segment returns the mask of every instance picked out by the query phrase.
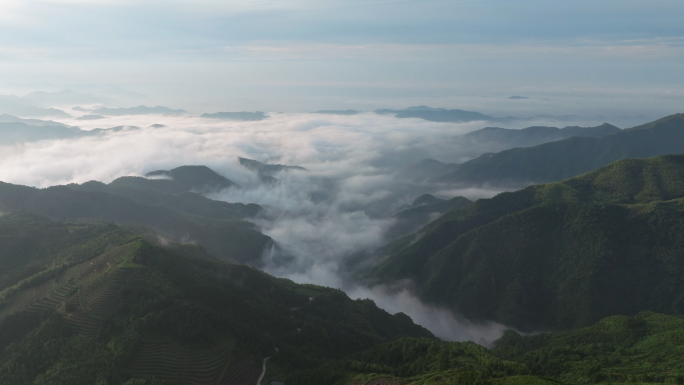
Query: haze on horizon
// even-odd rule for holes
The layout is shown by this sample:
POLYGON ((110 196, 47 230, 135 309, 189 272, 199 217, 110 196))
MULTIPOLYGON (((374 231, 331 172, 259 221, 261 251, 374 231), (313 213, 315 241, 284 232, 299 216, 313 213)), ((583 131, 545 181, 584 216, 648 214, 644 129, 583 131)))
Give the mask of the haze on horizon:
MULTIPOLYGON (((681 63, 684 56, 684 26, 681 21, 684 3, 676 0, 580 1, 569 2, 529 0, 512 3, 501 1, 416 0, 326 1, 297 0, 167 1, 0 0, 0 69, 4 75, 0 87, 1 95, 68 89, 95 93, 113 86, 133 91, 163 105, 195 113, 249 110, 303 112, 325 109, 352 109, 399 108, 417 104, 474 110, 497 115, 571 114, 586 115, 646 115, 657 117, 677 112, 684 97, 681 63), (517 94, 530 99, 508 99, 517 94)), ((131 107, 133 101, 124 98, 121 103, 131 107)))

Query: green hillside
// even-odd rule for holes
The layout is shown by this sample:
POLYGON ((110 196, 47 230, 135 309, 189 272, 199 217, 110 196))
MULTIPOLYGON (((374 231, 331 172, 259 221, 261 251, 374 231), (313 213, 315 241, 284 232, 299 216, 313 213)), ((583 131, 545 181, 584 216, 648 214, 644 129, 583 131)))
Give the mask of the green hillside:
POLYGON ((684 198, 684 156, 666 156, 656 158, 623 160, 587 174, 561 182, 532 186, 520 191, 500 194, 491 199, 481 199, 464 209, 449 212, 414 235, 407 236, 382 249, 381 261, 365 276, 370 282, 388 283, 410 278, 416 285, 417 293, 423 300, 451 308, 474 320, 493 320, 527 330, 567 328, 587 326, 606 316, 622 314, 631 315, 647 310, 669 314, 684 314, 684 198))
MULTIPOLYGON (((282 378, 291 373, 319 367, 323 364, 404 336, 432 338, 431 334, 402 314, 391 315, 377 308, 371 300, 350 300, 342 291, 311 285, 298 285, 288 280, 274 278, 251 267, 218 261, 198 246, 174 244, 163 246, 119 226, 95 224, 89 225, 60 223, 28 213, 12 213, 0 217, 0 255, 3 265, 3 285, 0 294, 0 384, 121 384, 132 378, 156 377, 170 384, 254 384, 261 373, 263 358, 270 357, 264 379, 282 378)), ((135 380, 127 384, 155 383, 135 380)))
POLYGON ((108 184, 93 181, 78 185, 56 186, 40 189, 0 182, 0 211, 5 212, 24 210, 47 216, 55 220, 75 222, 103 221, 124 224, 142 224, 154 228, 160 235, 173 241, 198 242, 219 258, 258 265, 265 247, 272 245, 272 240, 254 229, 254 225, 242 219, 258 214, 262 207, 254 204, 229 203, 212 200, 190 190, 202 190, 212 187, 226 186, 230 181, 203 166, 187 166, 169 171, 179 180, 151 179, 139 177, 121 177, 108 184))
POLYGON ((395 222, 391 228, 389 228, 386 234, 386 238, 390 240, 415 232, 428 223, 450 210, 459 210, 465 208, 473 202, 463 197, 455 197, 447 200, 437 198, 430 194, 423 194, 415 199, 411 204, 405 206, 394 216, 395 222))
POLYGON ((570 331, 524 336, 509 330, 492 351, 471 342, 447 342, 414 338, 404 338, 378 346, 317 369, 296 373, 290 377, 290 383, 305 385, 323 384, 330 385, 392 385, 513 384, 518 385, 616 383, 661 383, 680 384, 684 383, 684 318, 644 312, 633 317, 619 316, 608 317, 589 327, 570 331))
POLYGON ((646 158, 655 156, 684 153, 684 114, 676 114, 650 123, 597 138, 587 137, 574 137, 554 142, 546 143, 528 148, 516 148, 492 154, 486 154, 460 165, 451 166, 446 174, 439 178, 445 181, 471 183, 508 184, 540 183, 558 181, 592 171, 617 160, 629 158, 646 158))

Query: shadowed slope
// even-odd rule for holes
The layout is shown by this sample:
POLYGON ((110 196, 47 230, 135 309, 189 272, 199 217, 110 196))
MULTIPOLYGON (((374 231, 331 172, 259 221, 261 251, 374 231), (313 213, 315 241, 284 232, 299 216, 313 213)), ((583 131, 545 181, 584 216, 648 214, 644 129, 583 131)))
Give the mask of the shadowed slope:
MULTIPOLYGON (((181 245, 162 247, 115 226, 80 225, 70 230, 73 225, 56 223, 29 214, 15 213, 0 217, 6 228, 17 222, 22 227, 13 232, 15 239, 38 240, 48 224, 75 234, 55 254, 24 262, 37 266, 37 272, 0 292, 0 383, 24 384, 45 383, 93 384, 105 377, 112 384, 120 384, 131 375, 138 377, 153 375, 166 380, 191 384, 215 384, 254 383, 261 371, 261 359, 269 355, 270 376, 318 366, 325 362, 404 336, 432 337, 428 331, 414 324, 403 314, 391 315, 377 308, 372 301, 350 300, 342 291, 311 285, 298 285, 288 280, 278 279, 247 266, 217 261, 197 246, 181 245), (86 236, 92 230, 100 235, 95 237, 86 236)), ((0 249, 0 255, 11 260, 21 257, 19 251, 7 256, 0 249)), ((17 261, 15 269, 21 269, 23 261, 17 261)))
POLYGON ((684 314, 684 260, 680 251, 684 244, 684 156, 668 156, 648 159, 630 159, 617 162, 593 172, 562 182, 533 186, 514 193, 503 193, 491 199, 478 200, 464 210, 450 212, 424 228, 409 242, 407 237, 383 249, 386 258, 367 276, 384 283, 408 278, 413 281, 421 298, 454 309, 473 319, 494 320, 523 328, 584 326, 612 314, 635 314, 643 309, 674 314, 684 314))
POLYGON ((453 165, 451 171, 440 178, 445 181, 469 183, 510 184, 550 182, 566 179, 598 168, 620 159, 631 158, 645 158, 654 156, 684 153, 684 114, 676 114, 644 125, 625 130, 600 138, 574 137, 529 148, 516 148, 493 154, 486 154, 460 165, 453 165))

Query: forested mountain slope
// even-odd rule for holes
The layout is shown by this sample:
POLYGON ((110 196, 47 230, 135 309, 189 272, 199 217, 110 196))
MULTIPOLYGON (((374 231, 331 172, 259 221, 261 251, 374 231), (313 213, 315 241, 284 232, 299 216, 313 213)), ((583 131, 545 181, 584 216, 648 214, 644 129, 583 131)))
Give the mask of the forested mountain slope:
POLYGON ((451 308, 472 319, 492 320, 525 329, 566 328, 590 325, 605 316, 620 314, 632 315, 644 310, 673 314, 684 314, 684 213, 684 156, 666 156, 647 159, 629 159, 616 162, 593 172, 561 182, 532 186, 516 192, 499 194, 495 198, 478 200, 463 210, 451 211, 413 235, 409 235, 382 249, 384 259, 366 276, 370 282, 387 283, 408 279, 415 283, 416 293, 424 300, 451 308))
POLYGON ((645 158, 654 156, 684 153, 684 114, 677 114, 644 125, 620 131, 613 134, 597 138, 585 137, 575 137, 543 144, 528 148, 516 148, 492 154, 486 154, 462 164, 450 166, 447 173, 439 178, 444 181, 498 185, 529 183, 540 183, 558 181, 592 171, 617 160, 629 158, 645 158))
POLYGON ((425 339, 405 338, 378 346, 317 369, 293 374, 291 383, 303 385, 444 385, 448 384, 519 385, 611 383, 661 383, 684 384, 684 362, 680 359, 684 351, 684 318, 644 312, 633 317, 619 316, 608 317, 589 327, 570 331, 523 336, 509 330, 491 351, 471 342, 453 343, 425 339))
POLYGON ((324 363, 405 336, 433 338, 431 334, 402 314, 391 315, 377 308, 371 300, 350 300, 342 291, 311 285, 299 285, 287 280, 274 278, 251 267, 218 261, 198 246, 174 244, 163 246, 116 225, 84 225, 53 222, 46 218, 27 213, 12 213, 0 217, 0 261, 3 265, 2 286, 0 293, 0 384, 62 384, 66 385, 119 384, 133 378, 152 376, 172 383, 215 384, 255 383, 261 372, 262 358, 269 357, 265 379, 285 376, 296 371, 318 367, 324 363))
POLYGON ((232 186, 232 182, 203 166, 186 166, 169 171, 178 179, 150 179, 139 177, 121 177, 108 184, 93 181, 78 185, 56 186, 40 189, 0 182, 0 211, 5 212, 24 210, 47 216, 56 220, 85 222, 100 221, 141 224, 153 227, 163 236, 172 240, 199 242, 218 258, 258 264, 265 247, 272 244, 270 238, 255 230, 252 224, 241 219, 256 215, 261 208, 253 204, 228 203, 212 200, 190 190, 205 190, 219 186, 232 186))

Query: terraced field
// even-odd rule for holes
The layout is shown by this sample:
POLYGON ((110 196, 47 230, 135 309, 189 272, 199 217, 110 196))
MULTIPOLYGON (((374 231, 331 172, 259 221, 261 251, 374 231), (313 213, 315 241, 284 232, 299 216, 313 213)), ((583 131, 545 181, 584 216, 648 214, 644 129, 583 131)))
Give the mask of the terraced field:
POLYGON ((62 313, 65 320, 71 327, 74 333, 94 337, 98 335, 101 324, 101 321, 87 313, 78 305, 79 301, 79 295, 78 293, 68 300, 68 303, 72 304, 76 309, 67 313, 62 313))
POLYGON ((154 376, 158 378, 183 385, 254 385, 262 371, 248 360, 232 361, 230 344, 206 350, 189 350, 167 343, 145 342, 137 352, 132 367, 132 373, 134 377, 154 376))
POLYGON ((84 280, 88 280, 101 273, 104 272, 116 263, 119 258, 124 256, 130 249, 132 245, 130 243, 112 249, 91 260, 85 262, 80 265, 77 274, 80 279, 84 280))
POLYGON ((78 267, 74 267, 66 270, 58 277, 29 288, 23 289, 8 301, 6 306, 0 312, 0 318, 25 311, 30 312, 42 312, 51 310, 57 307, 76 291, 78 286, 75 277, 78 267))
MULTIPOLYGON (((98 274, 107 270, 122 256, 131 248, 127 244, 113 249, 91 260, 65 270, 55 278, 50 279, 33 287, 25 288, 9 299, 0 312, 0 318, 13 314, 24 312, 40 313, 60 308, 78 289, 98 274)), ((86 302, 89 310, 96 316, 104 318, 118 307, 118 291, 122 283, 130 273, 129 268, 117 268, 106 276, 110 279, 103 280, 102 286, 86 285, 86 302)), ((67 319, 75 318, 75 325, 85 325, 93 322, 84 322, 88 315, 80 308, 80 314, 70 314, 67 319)), ((90 335, 91 333, 88 328, 83 328, 84 334, 90 335)))
POLYGON ((141 269, 134 267, 116 267, 101 277, 88 283, 82 287, 79 293, 81 306, 89 313, 97 318, 103 319, 115 312, 119 305, 120 301, 120 289, 130 277, 141 269))

